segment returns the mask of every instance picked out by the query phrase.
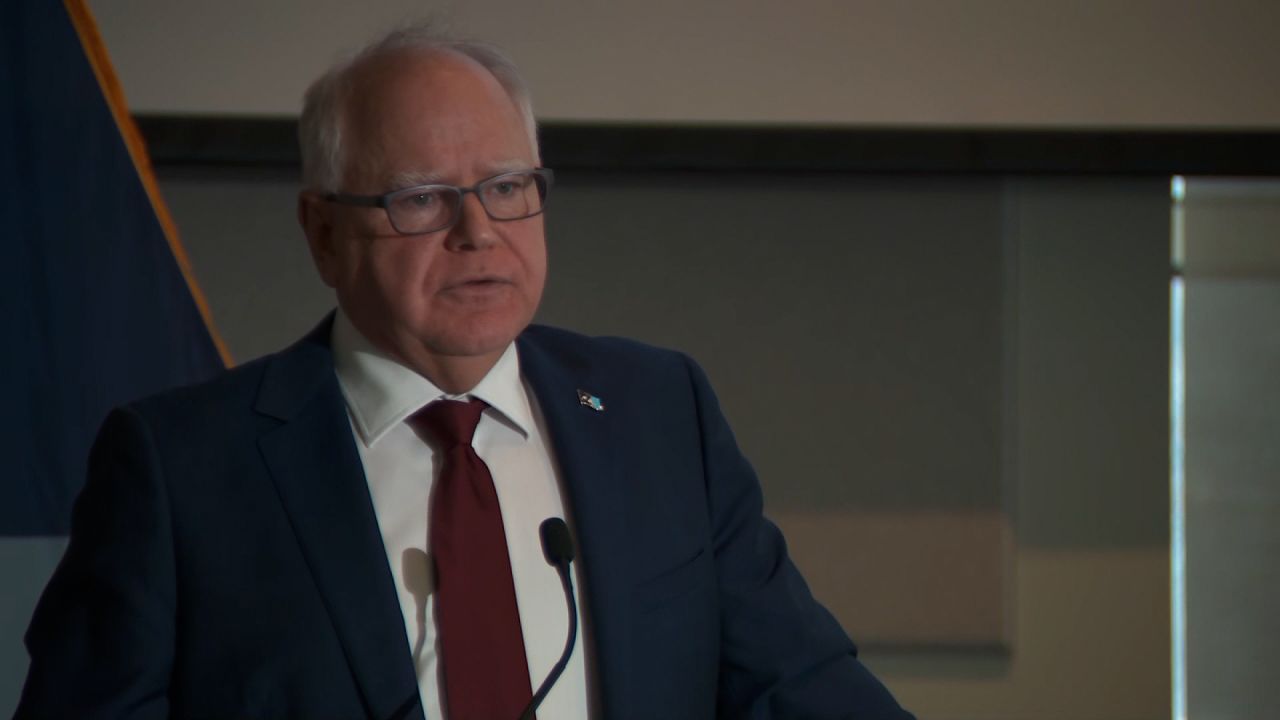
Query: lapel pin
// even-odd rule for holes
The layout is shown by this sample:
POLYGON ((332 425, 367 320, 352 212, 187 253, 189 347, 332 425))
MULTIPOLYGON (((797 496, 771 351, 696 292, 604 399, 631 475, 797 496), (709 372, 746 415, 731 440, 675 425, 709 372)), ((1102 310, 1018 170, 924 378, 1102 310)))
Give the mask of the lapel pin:
POLYGON ((604 411, 605 407, 603 402, 600 398, 578 388, 577 393, 579 401, 582 406, 588 407, 598 412, 604 411))

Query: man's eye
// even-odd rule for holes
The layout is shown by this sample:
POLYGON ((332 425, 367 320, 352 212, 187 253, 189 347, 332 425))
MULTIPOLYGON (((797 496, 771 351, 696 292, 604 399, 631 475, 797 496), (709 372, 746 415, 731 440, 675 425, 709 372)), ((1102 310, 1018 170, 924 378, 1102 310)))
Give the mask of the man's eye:
POLYGON ((409 203, 415 207, 423 208, 433 206, 438 200, 434 193, 421 193, 412 195, 407 199, 409 203))
POLYGON ((514 193, 518 188, 517 183, 512 181, 505 181, 491 186, 490 190, 493 194, 500 195, 506 195, 514 193))

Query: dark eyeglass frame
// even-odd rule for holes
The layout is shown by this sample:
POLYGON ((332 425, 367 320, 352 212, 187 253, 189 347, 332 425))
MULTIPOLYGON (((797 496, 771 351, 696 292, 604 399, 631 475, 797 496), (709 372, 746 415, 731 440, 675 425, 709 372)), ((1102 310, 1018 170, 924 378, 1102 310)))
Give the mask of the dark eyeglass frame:
POLYGON ((379 195, 360 195, 336 192, 324 194, 321 198, 328 202, 355 206, 383 208, 393 228, 402 235, 418 235, 441 231, 455 226, 462 215, 461 208, 467 194, 475 194, 489 219, 502 222, 526 219, 543 213, 547 206, 547 201, 554 178, 553 170, 544 166, 529 169, 504 172, 481 180, 469 187, 440 184, 428 184, 402 188, 379 195), (398 226, 389 208, 397 198, 422 193, 426 191, 451 191, 457 195, 456 209, 451 222, 425 230, 405 231, 398 226), (512 176, 531 176, 536 186, 540 201, 539 208, 534 212, 512 217, 495 216, 486 203, 482 190, 512 176))

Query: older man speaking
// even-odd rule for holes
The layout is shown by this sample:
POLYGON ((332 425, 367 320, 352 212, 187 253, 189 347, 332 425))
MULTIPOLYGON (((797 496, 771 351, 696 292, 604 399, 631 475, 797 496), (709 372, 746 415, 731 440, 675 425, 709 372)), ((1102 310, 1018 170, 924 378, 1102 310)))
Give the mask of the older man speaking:
POLYGON ((535 690, 550 676, 554 681, 537 710, 543 718, 909 718, 856 658, 854 645, 815 599, 787 556, 780 531, 764 518, 758 480, 737 447, 704 375, 689 358, 624 340, 592 338, 531 324, 548 270, 543 218, 554 175, 540 165, 529 95, 514 67, 496 51, 418 26, 390 34, 321 77, 308 92, 300 126, 305 180, 297 211, 320 277, 336 291, 338 310, 299 343, 208 382, 131 404, 109 416, 92 453, 89 479, 76 507, 70 545, 37 610, 26 640, 33 660, 17 717, 208 718, 244 717, 514 719, 535 705, 535 690), (567 519, 578 549, 572 585, 560 574, 571 550, 544 548, 538 530, 547 518, 567 519), (579 620, 584 631, 565 658, 561 652, 579 620))

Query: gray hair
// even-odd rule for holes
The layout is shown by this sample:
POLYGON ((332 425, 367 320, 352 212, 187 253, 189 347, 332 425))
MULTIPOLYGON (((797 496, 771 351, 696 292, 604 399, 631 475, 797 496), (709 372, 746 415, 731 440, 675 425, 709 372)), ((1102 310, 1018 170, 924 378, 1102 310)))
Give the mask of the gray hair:
POLYGON ((537 130, 529 90, 514 63, 494 46, 454 36, 434 22, 424 21, 396 29, 377 38, 353 56, 336 64, 311 84, 306 92, 298 129, 302 164, 302 180, 305 188, 322 192, 339 191, 347 159, 344 155, 344 129, 347 104, 353 92, 354 71, 368 61, 403 51, 452 51, 475 61, 491 73, 516 105, 526 128, 535 157, 538 153, 537 130))

